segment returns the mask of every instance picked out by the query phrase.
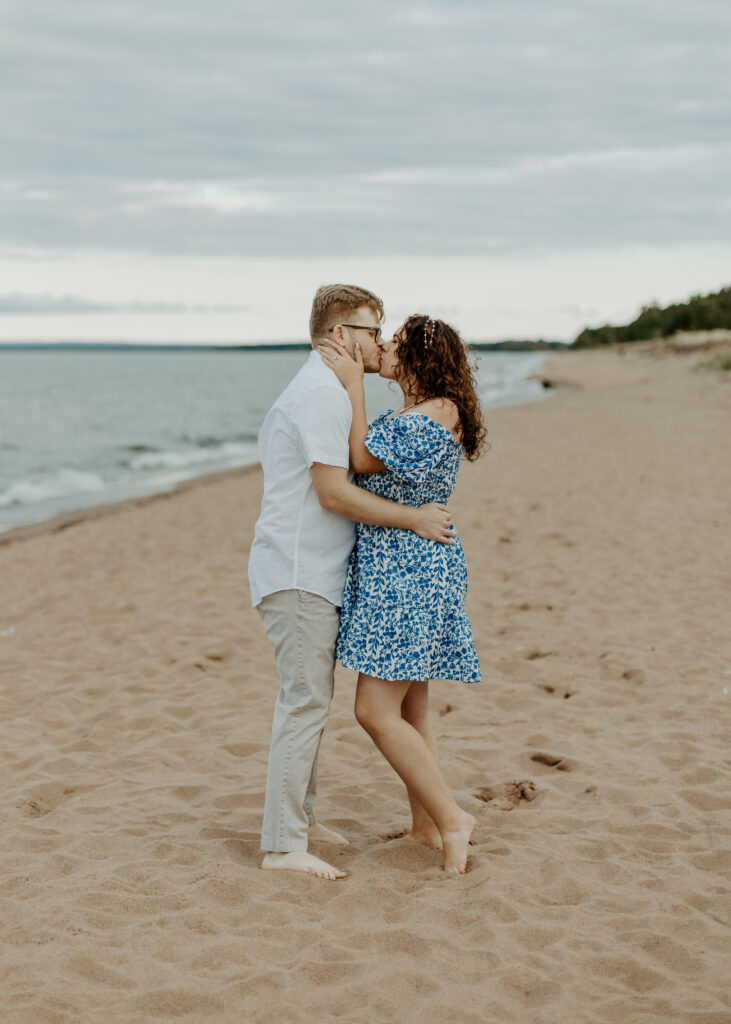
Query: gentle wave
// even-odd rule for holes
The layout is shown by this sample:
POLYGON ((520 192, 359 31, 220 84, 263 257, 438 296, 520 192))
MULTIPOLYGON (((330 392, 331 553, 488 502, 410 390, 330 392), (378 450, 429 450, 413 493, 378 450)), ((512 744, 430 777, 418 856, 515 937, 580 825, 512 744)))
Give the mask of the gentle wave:
POLYGON ((62 467, 50 473, 16 481, 0 494, 0 508, 23 505, 34 505, 59 499, 98 493, 115 487, 126 486, 134 490, 136 485, 154 484, 162 489, 198 474, 208 468, 212 471, 255 463, 258 459, 257 447, 254 443, 231 442, 220 445, 217 449, 151 451, 143 453, 124 463, 131 472, 122 478, 117 475, 106 478, 97 473, 62 467), (156 471, 177 471, 160 476, 156 471))
POLYGON ((14 482, 4 492, 0 493, 0 507, 38 503, 52 499, 101 491, 105 488, 105 481, 96 473, 61 467, 48 475, 14 482))
POLYGON ((129 468, 135 471, 141 471, 159 469, 183 469, 217 461, 251 457, 254 461, 257 456, 257 448, 255 443, 229 442, 216 446, 184 450, 160 450, 143 452, 126 461, 129 468))

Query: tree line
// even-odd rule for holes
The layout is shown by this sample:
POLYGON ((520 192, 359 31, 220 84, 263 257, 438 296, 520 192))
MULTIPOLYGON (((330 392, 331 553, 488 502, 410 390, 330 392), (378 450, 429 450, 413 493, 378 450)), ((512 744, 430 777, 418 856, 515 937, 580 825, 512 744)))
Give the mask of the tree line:
POLYGON ((574 348, 583 348, 667 337, 679 331, 702 331, 720 328, 731 329, 731 285, 715 293, 693 296, 687 302, 675 304, 662 308, 656 303, 643 307, 641 313, 632 323, 622 326, 606 325, 596 328, 584 328, 572 344, 574 348))

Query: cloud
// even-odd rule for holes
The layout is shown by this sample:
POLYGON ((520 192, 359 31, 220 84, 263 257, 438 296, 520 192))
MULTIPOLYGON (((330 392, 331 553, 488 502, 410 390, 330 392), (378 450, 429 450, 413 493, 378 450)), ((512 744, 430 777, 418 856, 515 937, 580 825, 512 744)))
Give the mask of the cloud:
POLYGON ((179 302, 145 301, 109 302, 94 300, 72 295, 56 295, 48 293, 32 294, 15 292, 8 294, 0 294, 0 315, 94 314, 102 313, 119 314, 141 314, 202 313, 226 313, 244 311, 251 307, 229 304, 188 304, 179 302))
POLYGON ((130 200, 125 206, 125 212, 136 212, 160 206, 166 206, 206 210, 226 214, 269 210, 273 204, 273 197, 262 191, 252 191, 233 183, 211 182, 189 183, 154 181, 147 183, 136 183, 123 186, 123 190, 129 194, 130 200))
POLYGON ((10 4, 0 38, 0 65, 7 83, 0 118, 5 145, 0 196, 0 236, 6 246, 247 257, 411 255, 425 251, 448 255, 567 251, 580 247, 626 243, 712 243, 731 236, 728 177, 731 104, 731 10, 726 3, 701 0, 692 6, 678 0, 571 0, 561 3, 371 2, 367 10, 316 0, 305 8, 291 0, 266 6, 246 0, 219 0, 213 11, 187 0, 151 5, 138 0, 107 4, 84 0, 65 5, 41 0, 33 5, 10 4))

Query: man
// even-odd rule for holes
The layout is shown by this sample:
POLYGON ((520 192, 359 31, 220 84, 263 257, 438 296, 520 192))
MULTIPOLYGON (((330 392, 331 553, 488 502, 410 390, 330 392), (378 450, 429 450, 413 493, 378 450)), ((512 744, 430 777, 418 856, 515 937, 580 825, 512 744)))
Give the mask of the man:
POLYGON ((343 837, 315 821, 314 808, 318 751, 333 692, 334 658, 341 600, 357 522, 407 529, 434 541, 451 542, 451 518, 446 507, 433 503, 417 508, 392 503, 355 486, 349 478, 349 433, 353 411, 346 392, 317 350, 320 343, 332 337, 344 343, 350 354, 359 343, 366 372, 377 372, 380 364, 380 338, 383 304, 375 294, 356 286, 332 285, 319 288, 313 302, 309 328, 314 352, 270 410, 259 432, 260 457, 264 472, 264 495, 248 565, 252 598, 274 650, 281 683, 273 718, 261 846, 265 854, 261 868, 300 870, 332 881, 346 874, 308 852, 308 837, 345 844, 343 837))

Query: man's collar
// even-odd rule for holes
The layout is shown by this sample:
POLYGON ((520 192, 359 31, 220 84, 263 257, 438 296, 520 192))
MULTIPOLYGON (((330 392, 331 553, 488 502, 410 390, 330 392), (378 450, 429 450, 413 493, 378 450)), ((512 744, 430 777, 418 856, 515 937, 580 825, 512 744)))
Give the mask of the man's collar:
POLYGON ((325 363, 320 352, 314 348, 309 357, 309 361, 314 363, 326 371, 328 379, 335 380, 340 386, 344 388, 344 386, 337 376, 332 368, 325 363))

